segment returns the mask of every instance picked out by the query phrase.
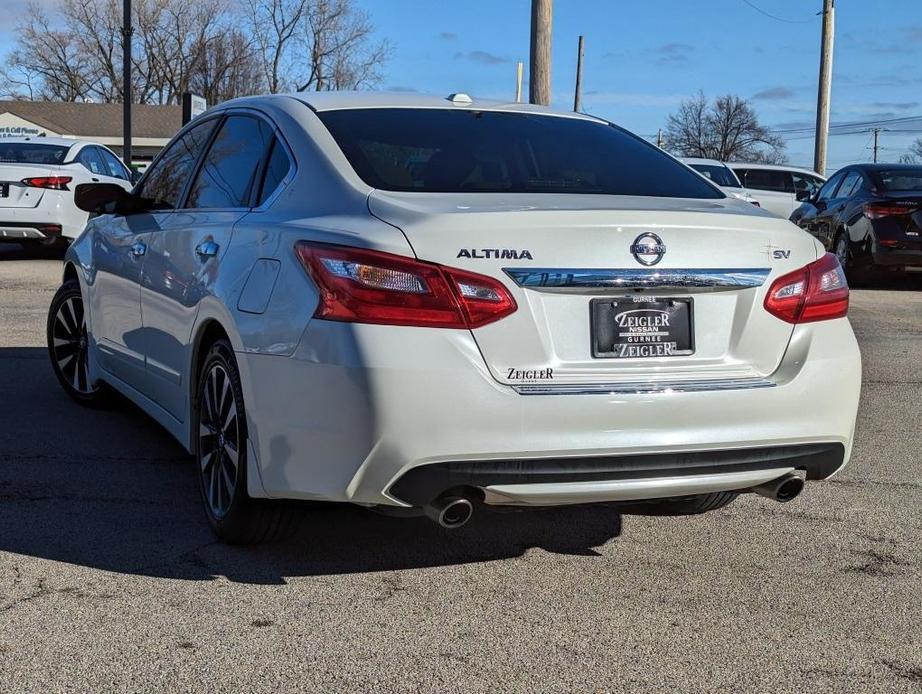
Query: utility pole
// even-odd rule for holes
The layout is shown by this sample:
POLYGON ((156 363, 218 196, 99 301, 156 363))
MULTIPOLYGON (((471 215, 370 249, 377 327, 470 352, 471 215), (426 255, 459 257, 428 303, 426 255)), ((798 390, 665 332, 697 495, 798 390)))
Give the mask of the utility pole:
POLYGON ((516 68, 516 78, 515 101, 516 103, 520 103, 522 99, 523 68, 524 68, 522 61, 518 61, 516 68))
POLYGON ((551 37, 552 15, 552 0, 532 0, 531 11, 530 68, 530 90, 529 101, 533 104, 549 105, 551 100, 551 37))
POLYGON ((879 134, 882 129, 878 127, 872 129, 874 142, 873 147, 873 163, 878 163, 879 138, 879 134))
POLYGON ((581 111, 582 78, 584 51, 584 36, 580 35, 578 39, 578 54, 576 76, 573 111, 577 112, 581 111))
POLYGON ((815 140, 814 169, 818 174, 825 176, 830 106, 834 35, 834 0, 824 0, 819 80, 818 89, 817 112, 815 140))
POLYGON ((132 172, 132 125, 131 114, 132 104, 131 71, 132 66, 131 53, 131 44, 133 32, 131 10, 131 0, 123 0, 123 20, 122 39, 123 61, 123 146, 122 157, 125 164, 132 172))

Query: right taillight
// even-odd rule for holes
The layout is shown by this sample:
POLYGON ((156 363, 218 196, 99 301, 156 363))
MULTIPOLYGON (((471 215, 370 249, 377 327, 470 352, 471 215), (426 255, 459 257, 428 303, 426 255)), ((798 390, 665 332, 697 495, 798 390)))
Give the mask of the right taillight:
POLYGON ((372 250, 301 241, 294 246, 297 256, 318 287, 320 295, 315 317, 328 320, 395 325, 447 328, 477 328, 496 321, 516 311, 517 305, 504 285, 493 278, 459 269, 372 250))
POLYGON ((849 291, 845 275, 839 262, 835 255, 828 253, 821 258, 804 267, 780 277, 773 282, 764 301, 764 307, 768 312, 786 322, 795 324, 819 321, 843 317, 847 314, 849 302, 849 291))

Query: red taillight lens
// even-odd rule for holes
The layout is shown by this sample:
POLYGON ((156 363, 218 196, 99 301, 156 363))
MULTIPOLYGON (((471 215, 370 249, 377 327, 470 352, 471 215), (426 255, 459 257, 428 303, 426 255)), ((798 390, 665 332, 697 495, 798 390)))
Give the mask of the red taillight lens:
POLYGON ((22 179, 21 184, 31 187, 59 190, 68 190, 67 184, 71 182, 72 177, 66 176, 51 176, 47 177, 34 177, 22 179))
POLYGON ((912 204, 906 205, 879 203, 867 203, 864 207, 864 215, 870 219, 877 219, 890 216, 911 214, 917 211, 918 207, 912 204))
POLYGON ((352 322, 447 328, 476 328, 496 321, 514 312, 518 306, 503 284, 492 278, 458 269, 420 261, 382 252, 343 246, 300 242, 294 246, 298 257, 320 290, 320 300, 315 313, 316 318, 352 322))
POLYGON ((849 291, 845 275, 835 255, 828 253, 821 258, 800 269, 783 276, 773 282, 764 301, 764 307, 771 314, 787 322, 797 324, 843 317, 847 314, 849 302, 849 291))

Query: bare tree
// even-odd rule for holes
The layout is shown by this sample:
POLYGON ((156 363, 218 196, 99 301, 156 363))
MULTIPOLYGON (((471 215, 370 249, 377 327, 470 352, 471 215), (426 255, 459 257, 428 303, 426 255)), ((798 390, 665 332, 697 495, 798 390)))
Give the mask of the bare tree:
POLYGON ((677 112, 669 116, 665 133, 666 148, 682 156, 711 158, 722 161, 737 160, 757 161, 769 163, 781 163, 785 161, 785 141, 759 124, 756 113, 746 100, 733 95, 720 96, 711 103, 701 92, 696 96, 683 101, 677 112))
POLYGON ((910 146, 908 151, 899 158, 900 163, 907 163, 909 164, 922 163, 922 137, 914 141, 910 146))
POLYGON ((247 18, 257 54, 259 58, 265 86, 270 93, 277 93, 288 88, 293 45, 300 41, 308 0, 247 0, 247 18))
POLYGON ((371 44, 373 26, 367 13, 354 7, 352 0, 310 0, 305 13, 306 32, 299 42, 308 59, 309 72, 296 76, 297 91, 356 89, 372 86, 380 82, 384 64, 389 58, 391 50, 390 44, 385 40, 371 44))

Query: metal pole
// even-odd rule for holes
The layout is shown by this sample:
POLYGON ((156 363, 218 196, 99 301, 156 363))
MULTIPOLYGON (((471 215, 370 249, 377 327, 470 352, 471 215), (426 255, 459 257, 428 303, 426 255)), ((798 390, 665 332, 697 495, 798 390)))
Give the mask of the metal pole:
POLYGON ((580 34, 578 41, 578 55, 573 110, 577 112, 581 111, 582 77, 584 50, 584 36, 580 34))
POLYGON ((522 61, 518 61, 516 69, 516 80, 515 99, 516 103, 521 102, 522 98, 522 93, 523 71, 524 66, 522 61))
POLYGON ((831 86, 834 34, 834 0, 824 0, 821 51, 818 92, 814 163, 814 170, 821 175, 825 175, 829 124, 831 86))
POLYGON ((531 13, 530 70, 530 103, 545 105, 549 105, 551 100, 551 36, 552 14, 552 0, 532 0, 531 13))
POLYGON ((131 71, 132 66, 131 55, 131 42, 133 33, 131 9, 131 0, 123 0, 123 23, 122 38, 123 60, 123 145, 122 158, 127 167, 132 171, 132 127, 131 112, 132 104, 131 71))
POLYGON ((881 130, 880 128, 874 128, 873 131, 874 142, 873 147, 873 163, 878 163, 878 152, 879 134, 881 130))

